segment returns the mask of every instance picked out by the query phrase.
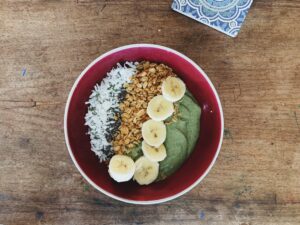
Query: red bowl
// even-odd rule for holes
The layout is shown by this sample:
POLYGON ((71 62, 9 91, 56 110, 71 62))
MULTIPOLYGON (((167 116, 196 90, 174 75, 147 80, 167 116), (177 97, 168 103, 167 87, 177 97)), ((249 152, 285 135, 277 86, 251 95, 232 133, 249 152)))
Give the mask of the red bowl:
POLYGON ((205 177, 215 162, 221 147, 223 136, 223 130, 224 124, 222 108, 218 95, 213 85, 203 70, 190 59, 184 55, 172 49, 156 45, 146 44, 138 44, 134 45, 129 45, 112 50, 104 54, 92 62, 78 77, 71 90, 66 104, 64 121, 64 125, 66 144, 70 155, 75 165, 85 179, 98 190, 107 195, 115 199, 129 203, 138 204, 150 204, 161 203, 179 197, 193 188, 205 177), (141 186, 134 182, 117 183, 109 176, 107 166, 99 161, 96 155, 91 151, 90 140, 87 134, 88 127, 84 125, 85 121, 84 117, 87 111, 87 102, 95 84, 100 82, 105 75, 119 62, 130 61, 140 61, 145 60, 163 63, 171 67, 186 84, 188 89, 192 92, 202 109, 199 139, 192 154, 186 161, 178 171, 163 181, 146 186, 141 186))

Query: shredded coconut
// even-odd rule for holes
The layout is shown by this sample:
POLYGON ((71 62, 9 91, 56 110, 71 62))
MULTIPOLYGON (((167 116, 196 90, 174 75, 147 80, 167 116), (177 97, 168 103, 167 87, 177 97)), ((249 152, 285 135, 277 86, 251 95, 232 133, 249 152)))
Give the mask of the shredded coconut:
POLYGON ((91 150, 100 158, 100 162, 108 160, 113 154, 112 142, 112 133, 116 131, 121 122, 115 120, 115 116, 120 112, 119 108, 119 104, 122 99, 122 92, 124 92, 123 84, 130 81, 131 76, 137 72, 136 67, 137 63, 130 62, 126 62, 123 67, 119 62, 116 67, 111 70, 107 75, 101 82, 100 85, 96 84, 90 96, 89 101, 85 104, 88 104, 88 111, 85 117, 85 123, 89 128, 88 134, 90 135, 91 143, 91 150))

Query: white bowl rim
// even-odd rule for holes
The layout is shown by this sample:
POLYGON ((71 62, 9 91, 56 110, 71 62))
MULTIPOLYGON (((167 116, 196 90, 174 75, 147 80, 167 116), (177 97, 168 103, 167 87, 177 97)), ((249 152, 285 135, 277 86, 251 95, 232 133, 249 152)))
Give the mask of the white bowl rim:
POLYGON ((141 205, 147 205, 163 203, 177 198, 185 194, 191 190, 200 183, 203 179, 209 172, 215 163, 220 151, 223 140, 224 124, 224 119, 222 105, 216 90, 214 86, 204 71, 192 60, 183 54, 173 49, 164 46, 153 44, 130 44, 113 49, 101 55, 92 62, 84 69, 76 80, 72 87, 67 99, 64 116, 64 132, 66 144, 69 154, 72 160, 76 167, 84 178, 96 189, 106 195, 114 199, 127 203, 141 205), (73 95, 74 91, 78 84, 81 79, 84 75, 92 66, 105 57, 109 55, 117 52, 123 50, 138 47, 145 47, 156 48, 171 52, 179 56, 184 59, 190 63, 198 70, 199 70, 210 86, 217 100, 218 105, 220 110, 221 122, 221 133, 218 147, 213 159, 209 166, 203 174, 191 185, 185 189, 178 193, 169 197, 164 198, 156 200, 142 201, 132 200, 120 197, 113 194, 103 189, 93 182, 85 173, 80 167, 75 158, 71 149, 68 137, 67 120, 68 112, 71 99, 73 95))

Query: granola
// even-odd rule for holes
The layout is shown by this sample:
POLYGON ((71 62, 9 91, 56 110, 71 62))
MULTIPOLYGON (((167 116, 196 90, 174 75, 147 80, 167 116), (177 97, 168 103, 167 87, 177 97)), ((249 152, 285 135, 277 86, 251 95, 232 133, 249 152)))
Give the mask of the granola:
POLYGON ((121 113, 121 125, 118 132, 113 141, 114 150, 116 154, 122 154, 126 152, 141 142, 142 137, 141 128, 142 124, 149 119, 149 117, 146 112, 147 107, 149 102, 153 97, 161 94, 161 87, 162 83, 167 77, 176 75, 171 68, 163 64, 151 63, 147 61, 144 61, 137 65, 138 72, 131 77, 130 82, 126 82, 123 86, 127 93, 123 102, 119 106, 121 113))

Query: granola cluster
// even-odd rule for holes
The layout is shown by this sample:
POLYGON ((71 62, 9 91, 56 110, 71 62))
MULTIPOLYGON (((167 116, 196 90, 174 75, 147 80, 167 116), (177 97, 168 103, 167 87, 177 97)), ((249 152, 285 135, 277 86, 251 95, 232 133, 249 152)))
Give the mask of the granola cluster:
MULTIPOLYGON (((125 88, 127 94, 123 102, 119 106, 121 113, 121 126, 119 127, 118 134, 114 137, 113 144, 114 150, 116 154, 122 154, 141 142, 142 137, 141 128, 143 123, 149 119, 149 117, 146 112, 147 107, 149 102, 153 97, 161 94, 161 86, 163 81, 169 76, 177 76, 173 72, 171 68, 163 64, 151 63, 147 61, 143 61, 137 66, 138 72, 131 77, 131 81, 129 83, 125 83, 123 87, 125 88)), ((117 116, 115 119, 118 120, 117 116)))

